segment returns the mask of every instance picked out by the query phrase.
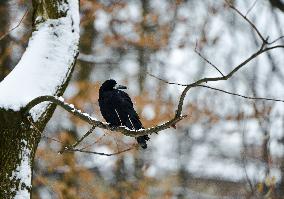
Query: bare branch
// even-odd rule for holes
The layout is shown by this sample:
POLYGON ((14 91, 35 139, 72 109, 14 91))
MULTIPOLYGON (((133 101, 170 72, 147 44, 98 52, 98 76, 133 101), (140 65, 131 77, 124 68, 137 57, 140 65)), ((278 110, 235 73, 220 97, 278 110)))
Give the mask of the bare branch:
POLYGON ((271 98, 257 97, 252 97, 239 94, 231 92, 216 88, 204 85, 200 85, 197 87, 202 87, 207 88, 221 92, 231 95, 232 95, 240 97, 247 99, 254 100, 260 100, 271 101, 280 102, 284 102, 284 100, 271 98))
MULTIPOLYGON (((76 146, 79 145, 80 142, 90 134, 92 133, 95 128, 93 125, 92 127, 81 139, 71 146, 68 146, 64 147, 64 149, 58 152, 61 154, 64 152, 81 152, 86 153, 99 155, 108 156, 119 155, 117 154, 123 153, 127 151, 129 151, 135 148, 137 145, 133 145, 133 146, 124 150, 116 152, 117 153, 108 154, 100 152, 89 151, 85 150, 83 150, 87 148, 88 147, 84 147, 80 149, 75 149, 76 146)), ((29 115, 27 118, 27 119, 29 122, 41 137, 54 141, 61 144, 65 144, 64 143, 54 138, 49 137, 44 135, 42 135, 41 131, 38 129, 31 119, 29 115)), ((95 141, 96 144, 102 137, 95 141)))
POLYGON ((195 87, 203 83, 211 82, 216 81, 226 80, 233 76, 235 73, 248 63, 259 55, 267 51, 277 48, 284 48, 284 45, 276 45, 278 46, 274 46, 267 48, 263 48, 263 46, 256 52, 254 53, 248 58, 235 67, 234 68, 231 72, 226 75, 221 77, 205 78, 200 79, 192 83, 187 85, 183 91, 180 97, 177 110, 176 111, 176 117, 177 117, 182 114, 181 113, 184 100, 187 93, 190 88, 195 87))
POLYGON ((217 66, 216 66, 207 59, 198 51, 197 50, 197 41, 195 47, 194 52, 196 53, 205 61, 210 65, 213 67, 224 77, 224 74, 219 70, 217 66))
POLYGON ((236 72, 252 60, 261 54, 267 51, 277 48, 284 48, 284 45, 276 45, 278 46, 274 46, 267 48, 260 48, 257 52, 253 53, 253 54, 238 65, 235 67, 234 68, 231 72, 226 75, 222 77, 205 78, 197 80, 197 81, 188 85, 189 87, 193 87, 201 84, 202 83, 215 81, 226 80, 233 76, 236 72))
POLYGON ((152 74, 147 71, 146 70, 146 74, 147 74, 152 77, 161 81, 167 84, 174 85, 182 86, 186 86, 189 84, 183 84, 174 82, 170 82, 166 80, 152 74))
POLYGON ((281 36, 277 38, 271 42, 267 43, 269 44, 273 44, 280 40, 284 38, 284 36, 281 36))
POLYGON ((79 149, 65 148, 65 150, 63 151, 70 152, 79 152, 91 154, 106 156, 112 156, 120 154, 131 150, 135 149, 135 147, 131 147, 114 153, 105 153, 92 151, 82 150, 84 149, 79 149))
POLYGON ((224 1, 228 4, 229 7, 235 11, 243 18, 247 21, 252 28, 253 28, 260 38, 262 40, 263 44, 268 44, 268 42, 266 38, 265 40, 263 36, 254 24, 253 22, 252 22, 244 15, 233 5, 227 0, 224 1))
MULTIPOLYGON (((259 97, 253 97, 242 95, 240 94, 227 91, 217 88, 209 86, 203 85, 198 85, 195 87, 201 87, 210 89, 225 93, 226 94, 232 95, 240 97, 247 99, 254 100, 263 100, 268 101, 283 102, 284 104, 284 100, 271 98, 259 97)), ((187 84, 182 84, 174 82, 170 82, 147 72, 148 75, 163 82, 167 84, 181 86, 187 86, 187 84)))
POLYGON ((22 22, 28 13, 29 11, 28 8, 17 25, 12 28, 1 36, 0 39, 1 41, 3 39, 8 35, 14 30, 19 27, 22 22))
POLYGON ((92 143, 87 145, 80 149, 83 150, 92 146, 102 140, 104 136, 105 138, 106 134, 105 132, 104 134, 92 143))
MULTIPOLYGON (((42 135, 41 137, 46 139, 49 140, 62 144, 64 144, 64 143, 54 138, 48 136, 42 135)), ((31 122, 31 124, 32 124, 32 123, 31 122)))
POLYGON ((93 126, 84 134, 85 135, 81 137, 83 138, 81 138, 75 143, 71 146, 71 148, 75 148, 77 146, 89 135, 93 132, 96 127, 97 126, 93 126))
POLYGON ((249 13, 255 6, 258 0, 255 0, 251 6, 247 11, 245 15, 245 18, 249 13))

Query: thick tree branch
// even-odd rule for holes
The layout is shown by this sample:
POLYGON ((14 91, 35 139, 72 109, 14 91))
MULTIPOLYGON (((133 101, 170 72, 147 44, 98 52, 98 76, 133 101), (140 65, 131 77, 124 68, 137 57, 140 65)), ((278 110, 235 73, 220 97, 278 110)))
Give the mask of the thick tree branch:
POLYGON ((108 130, 121 132, 122 134, 133 137, 137 137, 149 134, 153 134, 171 127, 181 120, 187 116, 185 115, 177 115, 172 119, 164 123, 151 128, 135 130, 132 130, 124 126, 115 127, 111 126, 107 123, 102 122, 92 117, 86 113, 82 113, 82 111, 77 109, 72 105, 66 103, 62 97, 46 96, 41 96, 36 98, 27 104, 27 105, 22 111, 22 113, 26 114, 35 106, 43 102, 51 102, 61 107, 72 114, 78 117, 84 121, 94 126, 94 128, 97 127, 108 130))

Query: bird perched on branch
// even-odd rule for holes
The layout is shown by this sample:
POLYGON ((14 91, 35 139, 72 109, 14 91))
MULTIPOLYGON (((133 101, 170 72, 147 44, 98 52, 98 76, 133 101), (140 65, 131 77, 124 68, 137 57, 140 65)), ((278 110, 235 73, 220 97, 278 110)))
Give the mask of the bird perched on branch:
MULTIPOLYGON (((131 99, 127 93, 120 89, 127 89, 127 86, 117 85, 116 81, 112 79, 105 81, 101 86, 99 90, 99 100, 98 100, 100 108, 101 113, 105 120, 112 126, 125 126, 131 129, 138 130, 144 128, 140 120, 138 115, 134 109, 131 99)), ((145 149, 147 148, 147 142, 150 138, 146 135, 143 136, 140 136, 136 138, 137 141, 142 148, 145 149)))

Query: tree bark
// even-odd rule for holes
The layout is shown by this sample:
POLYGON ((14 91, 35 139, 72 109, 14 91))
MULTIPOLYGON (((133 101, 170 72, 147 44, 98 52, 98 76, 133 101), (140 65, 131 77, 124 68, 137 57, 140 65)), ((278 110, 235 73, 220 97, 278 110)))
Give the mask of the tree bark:
MULTIPOLYGON (((54 112, 55 105, 46 105, 36 112, 40 113, 35 117, 30 115, 29 118, 23 113, 24 104, 19 110, 5 107, 0 105, 0 191, 0 198, 20 198, 22 199, 31 198, 31 191, 32 171, 35 153, 41 137, 40 131, 42 131, 54 112), (29 121, 33 120, 34 125, 29 121)), ((46 85, 48 87, 54 87, 49 94, 57 95, 58 96, 62 95, 67 85, 74 67, 78 51, 79 31, 79 25, 78 0, 33 0, 34 13, 33 18, 33 27, 35 32, 34 36, 38 35, 41 27, 49 28, 50 31, 54 30, 54 35, 58 34, 55 30, 61 30, 64 24, 65 31, 70 31, 73 43, 66 43, 67 48, 63 50, 65 54, 71 54, 64 63, 58 66, 61 72, 61 76, 57 79, 59 83, 46 85), (70 25, 62 23, 63 18, 70 19, 70 25), (64 71, 61 67, 65 67, 64 71)), ((59 48, 52 51, 52 45, 48 45, 50 37, 42 37, 47 40, 41 41, 47 44, 49 54, 43 55, 42 60, 43 64, 47 57, 58 57, 57 51, 61 47, 55 46, 59 48)), ((40 72, 44 75, 48 75, 49 67, 42 67, 40 72)), ((58 38, 63 40, 65 35, 59 36, 58 38)), ((25 67, 24 64, 17 64, 21 67, 25 67)), ((29 77, 23 76, 22 81, 29 77)), ((34 43, 30 41, 31 48, 34 43)), ((35 84, 40 84, 40 82, 35 82, 35 84)), ((1 84, 7 80, 4 79, 1 84)), ((21 81, 18 79, 16 83, 21 81)), ((41 57, 36 58, 41 60, 41 57)), ((29 71, 32 73, 36 71, 29 71)))

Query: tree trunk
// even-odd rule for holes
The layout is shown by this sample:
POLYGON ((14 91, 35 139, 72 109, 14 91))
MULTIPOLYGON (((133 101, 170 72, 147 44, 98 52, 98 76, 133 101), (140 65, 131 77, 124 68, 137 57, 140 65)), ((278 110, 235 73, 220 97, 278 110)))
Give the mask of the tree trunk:
POLYGON ((25 105, 34 98, 41 95, 62 95, 71 76, 78 51, 79 31, 79 17, 78 0, 33 0, 34 11, 33 20, 33 27, 34 31, 27 49, 19 63, 15 68, 0 84, 0 170, 0 198, 19 198, 24 199, 31 198, 31 191, 32 171, 35 153, 41 137, 41 132, 52 115, 55 108, 55 105, 46 104, 40 105, 32 109, 29 114, 29 120, 22 110, 25 105))

